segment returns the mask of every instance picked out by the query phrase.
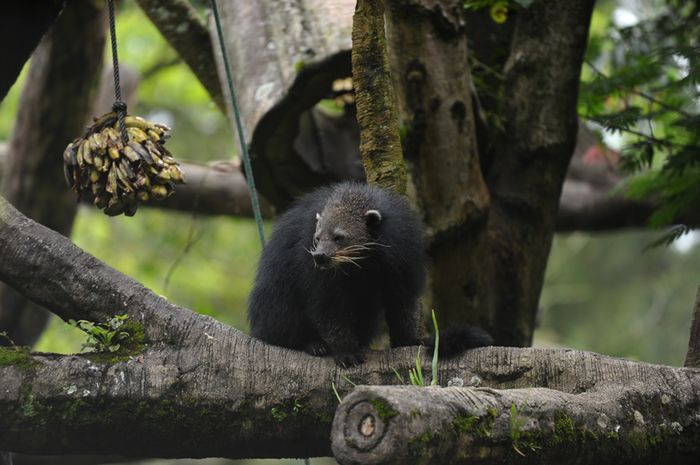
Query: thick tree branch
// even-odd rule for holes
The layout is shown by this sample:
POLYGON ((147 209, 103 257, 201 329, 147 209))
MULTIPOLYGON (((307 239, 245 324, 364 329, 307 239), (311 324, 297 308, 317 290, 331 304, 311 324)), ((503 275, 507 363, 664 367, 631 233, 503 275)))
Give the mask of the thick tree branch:
POLYGON ((221 86, 217 73, 213 47, 209 36, 209 32, 205 22, 187 0, 138 0, 139 5, 168 42, 177 52, 197 77, 222 112, 227 113, 221 86))
MULTIPOLYGON (((181 167, 187 179, 187 183, 177 188, 176 194, 162 201, 155 202, 145 205, 156 208, 162 208, 213 215, 223 215, 253 217, 250 196, 245 178, 238 165, 233 162, 221 161, 205 165, 192 163, 182 163, 181 167)), ((264 198, 260 198, 261 206, 264 217, 271 218, 274 214, 274 209, 264 198)))
POLYGON ((569 393, 547 388, 497 390, 489 388, 426 388, 378 386, 361 386, 343 400, 336 413, 332 430, 332 445, 335 457, 343 465, 362 463, 368 465, 411 464, 476 464, 533 463, 540 465, 567 463, 588 464, 629 462, 679 465, 696 463, 700 426, 695 407, 700 399, 700 371, 676 370, 670 379, 657 374, 643 383, 620 385, 611 383, 583 393, 569 393), (670 383, 676 383, 672 396, 667 389, 670 383))
MULTIPOLYGON (((0 366, 3 388, 0 392, 0 447, 28 454, 109 453, 130 456, 196 457, 217 456, 234 458, 255 457, 310 456, 329 454, 331 419, 337 403, 332 391, 333 383, 343 396, 353 388, 346 379, 356 383, 388 384, 397 382, 390 366, 405 374, 413 363, 415 347, 372 353, 365 364, 342 375, 332 360, 269 346, 223 326, 212 325, 180 348, 155 346, 123 361, 104 362, 88 355, 62 356, 39 354, 28 356, 16 365, 0 366), (92 441, 84 441, 88 430, 92 441)), ((471 351, 456 359, 442 362, 439 374, 440 383, 477 384, 509 391, 476 390, 465 405, 438 419, 453 427, 442 437, 432 421, 448 409, 441 407, 451 391, 439 390, 429 407, 417 405, 419 416, 410 413, 417 408, 396 406, 396 397, 385 398, 386 409, 375 417, 396 411, 400 416, 384 439, 390 442, 404 424, 411 433, 402 444, 417 447, 424 432, 433 431, 436 437, 422 438, 439 449, 478 441, 479 450, 493 450, 492 463, 512 447, 507 428, 511 405, 515 404, 519 415, 529 420, 538 419, 544 427, 534 428, 531 421, 522 425, 522 442, 514 444, 528 453, 529 435, 546 434, 551 416, 559 412, 572 418, 566 432, 573 435, 584 434, 579 428, 605 420, 606 424, 591 431, 617 433, 615 445, 623 449, 638 447, 629 431, 638 431, 637 441, 653 441, 662 434, 665 421, 669 451, 682 442, 690 444, 698 438, 698 419, 683 407, 697 405, 700 379, 699 370, 658 366, 567 350, 488 348, 471 351), (455 413, 468 423, 468 416, 486 417, 488 405, 498 409, 490 436, 475 438, 451 424, 455 413), (647 428, 632 429, 640 414, 647 428), (550 386, 545 390, 513 389, 527 386, 550 386)), ((398 460, 404 453, 432 454, 435 450, 395 449, 398 460)), ((407 463, 396 461, 359 461, 352 463, 407 463)), ((412 396, 403 391, 399 398, 408 401, 412 396)))
POLYGON ((620 192, 613 193, 613 189, 609 187, 600 187, 585 181, 567 180, 563 186, 558 210, 556 218, 556 232, 585 231, 604 231, 619 230, 629 228, 644 228, 648 226, 648 221, 655 208, 655 202, 648 200, 638 200, 625 198, 624 193, 620 192))

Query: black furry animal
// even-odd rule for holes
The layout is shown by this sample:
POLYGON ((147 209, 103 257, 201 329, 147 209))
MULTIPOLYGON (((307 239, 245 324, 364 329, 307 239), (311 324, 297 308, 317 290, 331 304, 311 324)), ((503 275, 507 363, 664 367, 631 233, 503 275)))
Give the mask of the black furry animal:
MULTIPOLYGON (((421 326, 418 299, 424 290, 426 278, 426 259, 421 221, 404 198, 383 189, 357 183, 343 183, 319 189, 301 198, 281 217, 262 254, 253 291, 249 299, 248 317, 252 336, 275 345, 306 351, 313 355, 331 354, 341 367, 351 366, 364 361, 363 351, 377 334, 383 314, 389 329, 391 347, 421 344, 421 326)), ((469 342, 459 342, 464 348, 490 344, 490 340, 478 340, 479 334, 469 342)))

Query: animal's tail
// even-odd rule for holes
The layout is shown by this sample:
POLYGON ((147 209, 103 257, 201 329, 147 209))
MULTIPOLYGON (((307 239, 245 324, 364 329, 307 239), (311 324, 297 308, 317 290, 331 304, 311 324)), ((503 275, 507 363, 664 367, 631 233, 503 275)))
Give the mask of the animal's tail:
MULTIPOLYGON (((493 345, 494 341, 493 337, 486 331, 480 327, 472 326, 463 326, 459 327, 452 327, 440 330, 438 350, 439 357, 450 357, 458 354, 468 349, 493 345)), ((424 338, 423 344, 429 349, 430 353, 433 353, 435 344, 434 336, 424 338)))

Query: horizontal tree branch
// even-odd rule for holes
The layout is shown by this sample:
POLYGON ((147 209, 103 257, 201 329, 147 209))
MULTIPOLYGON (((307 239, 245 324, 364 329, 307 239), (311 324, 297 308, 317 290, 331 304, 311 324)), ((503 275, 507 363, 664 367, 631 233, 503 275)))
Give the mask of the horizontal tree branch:
MULTIPOLYGON (((393 384, 397 380, 390 367, 405 374, 413 363, 415 347, 372 353, 364 365, 343 373, 330 360, 267 345, 233 330, 217 329, 204 333, 198 342, 179 348, 152 347, 126 360, 106 361, 90 355, 60 356, 45 354, 27 355, 21 365, 0 366, 4 389, 0 391, 0 448, 35 454, 78 454, 103 453, 130 456, 177 457, 292 457, 328 455, 332 416, 337 406, 333 386, 343 395, 353 389, 352 383, 393 384), (92 441, 84 441, 88 430, 92 441)), ((440 362, 440 383, 473 384, 508 390, 496 392, 480 389, 455 394, 450 390, 424 389, 438 392, 424 405, 411 404, 412 396, 423 396, 421 389, 407 387, 395 396, 380 398, 389 410, 374 413, 376 421, 395 410, 400 416, 388 428, 383 440, 398 454, 394 459, 355 455, 354 462, 341 459, 358 451, 335 452, 342 463, 408 463, 402 453, 431 456, 436 450, 462 451, 453 462, 438 454, 439 463, 464 463, 486 447, 493 455, 482 463, 495 463, 509 454, 514 445, 532 457, 545 458, 557 450, 543 452, 554 416, 567 422, 566 432, 576 436, 559 439, 564 443, 600 434, 622 450, 635 447, 633 432, 641 434, 635 439, 649 441, 658 436, 670 442, 667 447, 691 444, 698 439, 698 421, 692 407, 699 402, 700 371, 626 361, 578 351, 494 347, 472 350, 456 359, 440 362), (488 415, 495 417, 490 434, 476 439, 469 431, 455 430, 454 421, 488 422, 488 415), (512 404, 523 419, 521 439, 511 441, 507 428, 512 404), (443 407, 447 396, 466 400, 460 408, 443 407), (406 424, 405 438, 391 427, 406 424), (429 450, 412 449, 424 441, 431 443, 429 450), (633 428, 640 415, 648 428, 633 428), (510 389, 519 387, 548 385, 548 389, 510 389), (442 437, 433 420, 448 429, 442 437), (606 426, 583 428, 604 421, 606 426), (403 453, 396 443, 409 445, 403 453), (535 428, 535 419, 544 427, 535 428), (484 408, 497 409, 497 415, 484 408), (432 430, 435 436, 423 436, 432 430)), ((366 389, 345 398, 344 405, 351 405, 366 389)), ((353 423, 344 430, 357 429, 353 423)), ((346 446, 354 437, 345 437, 346 446)), ((430 463, 422 459, 411 463, 430 463)))
MULTIPOLYGON (((617 230, 629 228, 643 228, 648 226, 649 219, 657 205, 651 200, 639 200, 626 198, 623 192, 615 192, 615 186, 598 186, 593 183, 582 180, 567 179, 563 185, 559 206, 556 218, 556 232, 585 231, 600 231, 617 230)), ((699 220, 696 224, 700 224, 699 220)))
MULTIPOLYGON (((206 165, 187 162, 182 162, 181 167, 186 177, 186 184, 176 187, 176 194, 162 201, 146 204, 146 206, 212 215, 219 215, 240 216, 252 218, 253 214, 250 196, 245 178, 238 164, 231 161, 217 161, 206 165)), ((267 218, 273 217, 275 211, 273 206, 263 198, 259 197, 261 205, 263 216, 267 218)))
POLYGON ((700 422, 695 407, 700 399, 700 377, 697 372, 677 371, 672 379, 654 377, 644 382, 622 385, 610 383, 584 393, 569 393, 547 388, 514 389, 470 388, 455 387, 418 389, 404 386, 360 386, 338 406, 332 429, 332 445, 335 457, 343 465, 362 463, 368 465, 411 464, 476 464, 535 463, 541 465, 567 463, 587 464, 616 463, 697 464, 697 442, 700 437, 700 422), (668 382, 677 382, 671 395, 668 389, 668 382))

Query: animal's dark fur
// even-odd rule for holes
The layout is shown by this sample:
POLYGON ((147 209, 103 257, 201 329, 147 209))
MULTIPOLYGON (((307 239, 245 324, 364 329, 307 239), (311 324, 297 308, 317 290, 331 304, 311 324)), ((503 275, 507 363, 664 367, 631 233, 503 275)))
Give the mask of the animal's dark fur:
POLYGON ((405 199, 386 190, 357 183, 342 183, 317 190, 301 198, 281 217, 262 254, 253 291, 249 300, 249 318, 251 335, 272 344, 306 351, 314 355, 332 354, 340 366, 349 366, 364 361, 363 351, 377 334, 382 313, 388 325, 392 347, 421 344, 418 299, 425 287, 426 267, 422 224, 405 199))

